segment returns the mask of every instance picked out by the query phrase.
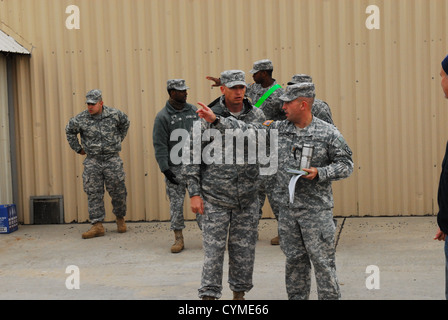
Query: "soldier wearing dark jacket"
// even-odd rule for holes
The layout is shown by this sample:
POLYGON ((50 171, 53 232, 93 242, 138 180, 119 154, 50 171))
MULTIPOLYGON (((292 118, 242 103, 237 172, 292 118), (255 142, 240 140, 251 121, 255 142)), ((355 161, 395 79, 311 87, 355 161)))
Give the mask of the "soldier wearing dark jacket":
POLYGON ((166 190, 170 203, 170 213, 171 221, 170 230, 174 231, 175 241, 171 248, 171 253, 180 253, 184 248, 184 240, 182 230, 185 228, 183 208, 186 191, 186 180, 181 171, 181 163, 174 160, 182 157, 182 147, 178 149, 179 154, 171 155, 172 150, 179 144, 178 138, 182 135, 171 138, 173 131, 178 130, 182 130, 188 133, 192 128, 194 121, 198 120, 197 111, 196 107, 187 103, 187 87, 184 79, 172 79, 167 81, 167 90, 170 97, 163 109, 157 115, 154 122, 153 135, 153 143, 155 152, 155 156, 161 171, 165 176, 166 190))
POLYGON ((102 223, 105 217, 105 211, 103 198, 104 194, 104 185, 112 198, 113 212, 117 218, 117 224, 118 232, 122 233, 126 232, 126 225, 124 219, 126 212, 126 202, 127 192, 125 184, 125 174, 122 161, 119 155, 121 144, 127 134, 130 124, 127 115, 119 110, 105 106, 103 104, 101 91, 96 89, 89 92, 86 97, 87 109, 71 119, 66 127, 66 134, 69 145, 77 154, 87 155, 84 161, 83 185, 88 197, 88 208, 90 221, 93 225, 91 229, 81 236, 86 239, 105 235, 102 223), (78 139, 78 133, 81 138, 81 145, 78 139))
MULTIPOLYGON (((445 262, 445 297, 448 301, 448 236, 447 238, 448 230, 448 143, 447 143, 445 156, 442 163, 442 169, 440 177, 438 192, 438 201, 439 211, 437 215, 437 221, 439 228, 433 240, 445 241, 445 248, 444 246, 446 264, 445 262)), ((441 85, 446 98, 448 99, 448 55, 442 62, 442 68, 440 73, 441 79, 441 85)))

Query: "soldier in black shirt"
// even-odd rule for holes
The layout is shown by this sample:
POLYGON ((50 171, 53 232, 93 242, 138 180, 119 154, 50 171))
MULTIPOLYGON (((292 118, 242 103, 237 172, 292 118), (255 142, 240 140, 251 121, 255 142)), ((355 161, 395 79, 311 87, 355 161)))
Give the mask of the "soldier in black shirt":
MULTIPOLYGON (((434 240, 445 241, 445 250, 446 264, 445 268, 446 276, 446 280, 445 293, 447 301, 448 299, 448 239, 446 236, 448 233, 448 143, 447 145, 446 153, 442 165, 442 170, 439 184, 438 195, 438 199, 439 211, 437 217, 437 221, 439 229, 434 238, 434 240)), ((442 62, 442 69, 440 73, 441 79, 441 85, 447 99, 448 99, 448 55, 442 62)))

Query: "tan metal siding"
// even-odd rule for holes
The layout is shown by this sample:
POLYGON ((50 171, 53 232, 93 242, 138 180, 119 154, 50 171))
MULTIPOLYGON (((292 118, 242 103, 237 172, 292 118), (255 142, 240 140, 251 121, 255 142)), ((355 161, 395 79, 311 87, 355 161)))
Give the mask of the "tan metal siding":
MULTIPOLYGON (((274 77, 284 86, 295 72, 312 74, 317 87, 318 97, 328 102, 332 110, 335 122, 354 151, 355 172, 349 179, 334 183, 335 215, 413 215, 434 214, 437 210, 437 186, 447 134, 448 107, 440 88, 440 62, 447 52, 447 31, 448 2, 443 0, 202 0, 5 0, 0 2, 0 29, 10 28, 29 44, 27 48, 32 52, 31 60, 21 57, 16 60, 16 102, 19 160, 21 220, 29 222, 28 196, 64 194, 66 222, 88 220, 86 197, 82 189, 82 158, 73 153, 66 142, 64 129, 68 119, 84 109, 84 94, 91 88, 102 88, 106 105, 120 108, 130 116, 131 128, 123 146, 122 156, 124 160, 129 194, 129 220, 168 220, 169 216, 163 176, 158 169, 152 145, 153 119, 167 99, 165 85, 168 78, 185 78, 190 88, 188 102, 211 101, 219 95, 219 90, 210 88, 206 75, 218 75, 222 70, 239 68, 247 72, 247 81, 252 82, 249 72, 255 60, 269 58, 274 62, 274 77), (378 5, 381 15, 380 30, 369 30, 365 27, 366 9, 370 5, 378 5), (81 21, 80 30, 65 29, 66 9, 69 5, 79 6, 81 21)), ((107 195, 108 220, 114 219, 107 195)), ((193 218, 186 202, 187 218, 193 218)))

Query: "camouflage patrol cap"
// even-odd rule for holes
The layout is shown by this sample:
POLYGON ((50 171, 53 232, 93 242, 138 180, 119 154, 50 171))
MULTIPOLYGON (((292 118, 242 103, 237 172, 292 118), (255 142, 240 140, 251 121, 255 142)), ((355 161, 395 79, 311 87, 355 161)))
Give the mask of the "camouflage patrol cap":
POLYGON ((260 71, 269 70, 273 70, 273 64, 270 60, 266 59, 261 60, 257 61, 256 61, 253 66, 253 68, 254 69, 250 70, 250 73, 254 74, 260 71))
POLYGON ((223 85, 229 88, 231 88, 237 85, 242 85, 247 87, 247 85, 245 81, 245 72, 240 70, 229 70, 222 72, 220 78, 222 86, 223 85))
POLYGON ((86 95, 86 103, 89 104, 96 104, 102 100, 102 94, 101 90, 97 89, 96 89, 89 91, 86 95))
POLYGON ((186 84, 185 80, 181 79, 171 79, 167 81, 167 90, 171 90, 172 89, 182 91, 189 89, 190 88, 186 86, 186 84))
POLYGON ((294 74, 290 82, 288 82, 288 85, 291 85, 301 83, 312 83, 312 77, 308 75, 304 74, 296 74, 295 76, 294 74))
POLYGON ((300 84, 296 84, 288 86, 287 87, 285 92, 281 97, 280 95, 279 99, 285 102, 289 102, 294 100, 300 97, 311 98, 315 98, 315 87, 313 83, 298 83, 300 84))

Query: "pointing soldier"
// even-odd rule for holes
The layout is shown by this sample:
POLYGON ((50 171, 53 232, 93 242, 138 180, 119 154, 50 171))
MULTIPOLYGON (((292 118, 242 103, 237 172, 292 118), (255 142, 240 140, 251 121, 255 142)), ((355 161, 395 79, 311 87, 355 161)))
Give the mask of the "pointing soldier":
POLYGON ((117 229, 119 233, 125 233, 127 228, 125 223, 127 190, 125 184, 125 173, 123 167, 123 162, 119 155, 121 144, 127 134, 130 124, 127 115, 123 112, 117 109, 105 106, 102 99, 102 94, 100 90, 96 89, 88 92, 86 96, 87 109, 71 119, 66 127, 66 134, 69 145, 77 154, 87 155, 84 161, 83 186, 88 198, 88 206, 89 216, 92 226, 90 230, 82 234, 82 238, 86 239, 103 236, 105 232, 101 222, 105 219, 104 197, 104 185, 112 199, 113 211, 116 217, 117 229), (81 145, 78 139, 78 133, 81 138, 81 145))
MULTIPOLYGON (((282 108, 283 102, 279 98, 284 92, 284 90, 272 76, 274 67, 272 61, 268 59, 265 59, 254 62, 253 67, 250 72, 253 76, 254 83, 253 83, 247 87, 246 95, 252 102, 256 106, 264 113, 267 120, 282 120, 286 119, 285 114, 282 108)), ((276 219, 278 219, 278 205, 276 200, 279 196, 274 193, 274 188, 266 187, 273 185, 273 175, 260 176, 259 189, 259 195, 260 207, 259 218, 262 218, 262 209, 267 195, 270 205, 276 219)), ((271 239, 271 245, 279 245, 279 240, 278 236, 271 239)), ((215 82, 215 86, 219 85, 220 79, 210 77, 206 78, 215 82)))
MULTIPOLYGON (((181 79, 172 79, 167 81, 167 90, 169 95, 169 99, 163 109, 157 115, 154 122, 153 135, 153 143, 155 151, 155 156, 161 171, 166 176, 166 190, 170 203, 170 211, 171 223, 170 230, 174 231, 175 241, 171 248, 171 253, 180 253, 184 248, 184 239, 182 231, 185 228, 183 208, 186 191, 186 181, 181 171, 181 165, 172 163, 170 155, 172 148, 179 142, 170 140, 172 132, 177 129, 185 129, 188 133, 191 129, 194 121, 198 120, 197 111, 196 107, 186 102, 188 94, 185 80, 181 79)), ((176 156, 182 157, 181 154, 176 156)))
POLYGON ((267 121, 262 125, 248 124, 229 118, 220 118, 204 105, 198 112, 199 116, 212 124, 212 128, 222 131, 230 128, 246 130, 265 128, 270 132, 278 130, 278 153, 279 165, 277 173, 278 186, 283 194, 279 216, 280 247, 286 256, 286 265, 285 269, 286 287, 289 299, 308 299, 310 294, 311 276, 311 263, 314 267, 319 299, 340 299, 340 291, 336 275, 335 252, 335 225, 333 219, 333 206, 332 181, 348 178, 353 170, 352 152, 343 137, 336 127, 325 122, 312 115, 311 110, 315 96, 314 83, 302 83, 287 87, 285 94, 279 98, 284 101, 283 108, 288 119, 284 121, 267 121), (304 144, 310 144, 315 148, 311 161, 310 168, 301 168, 299 163, 304 144), (306 172, 296 183, 294 193, 289 197, 289 186, 292 176, 289 169, 302 170, 306 172))
MULTIPOLYGON (((272 78, 273 70, 273 63, 268 59, 263 59, 255 62, 250 72, 253 76, 255 82, 248 86, 246 92, 246 96, 250 99, 254 106, 258 107, 265 115, 266 119, 271 120, 283 120, 286 118, 283 110, 282 109, 283 102, 279 98, 284 92, 283 88, 272 78)), ((206 78, 214 82, 213 88, 221 85, 221 79, 208 76, 206 78)), ((209 105, 212 106, 218 101, 216 100, 209 105)))
MULTIPOLYGON (((252 280, 256 245, 259 204, 257 190, 257 185, 259 170, 258 164, 249 164, 245 156, 244 163, 240 164, 236 162, 236 154, 235 145, 231 146, 224 144, 235 140, 226 138, 222 142, 222 155, 228 154, 229 150, 233 151, 233 163, 219 163, 203 160, 201 164, 186 164, 183 168, 188 181, 188 189, 191 200, 192 211, 203 214, 202 223, 204 254, 204 260, 199 297, 205 300, 219 299, 222 294, 223 263, 227 239, 229 255, 229 283, 235 300, 244 300, 244 296, 253 286, 252 280)), ((237 119, 246 123, 254 122, 260 123, 266 120, 262 111, 252 106, 248 100, 244 98, 246 89, 245 72, 238 70, 229 70, 221 73, 221 91, 223 95, 213 107, 214 112, 224 118, 237 119)), ((213 144, 202 138, 198 141, 193 138, 191 151, 194 157, 195 142, 201 145, 201 151, 213 144)), ((211 126, 202 120, 201 137, 206 136, 205 131, 211 126)), ((248 150, 248 146, 245 142, 244 149, 246 155, 248 150)))

